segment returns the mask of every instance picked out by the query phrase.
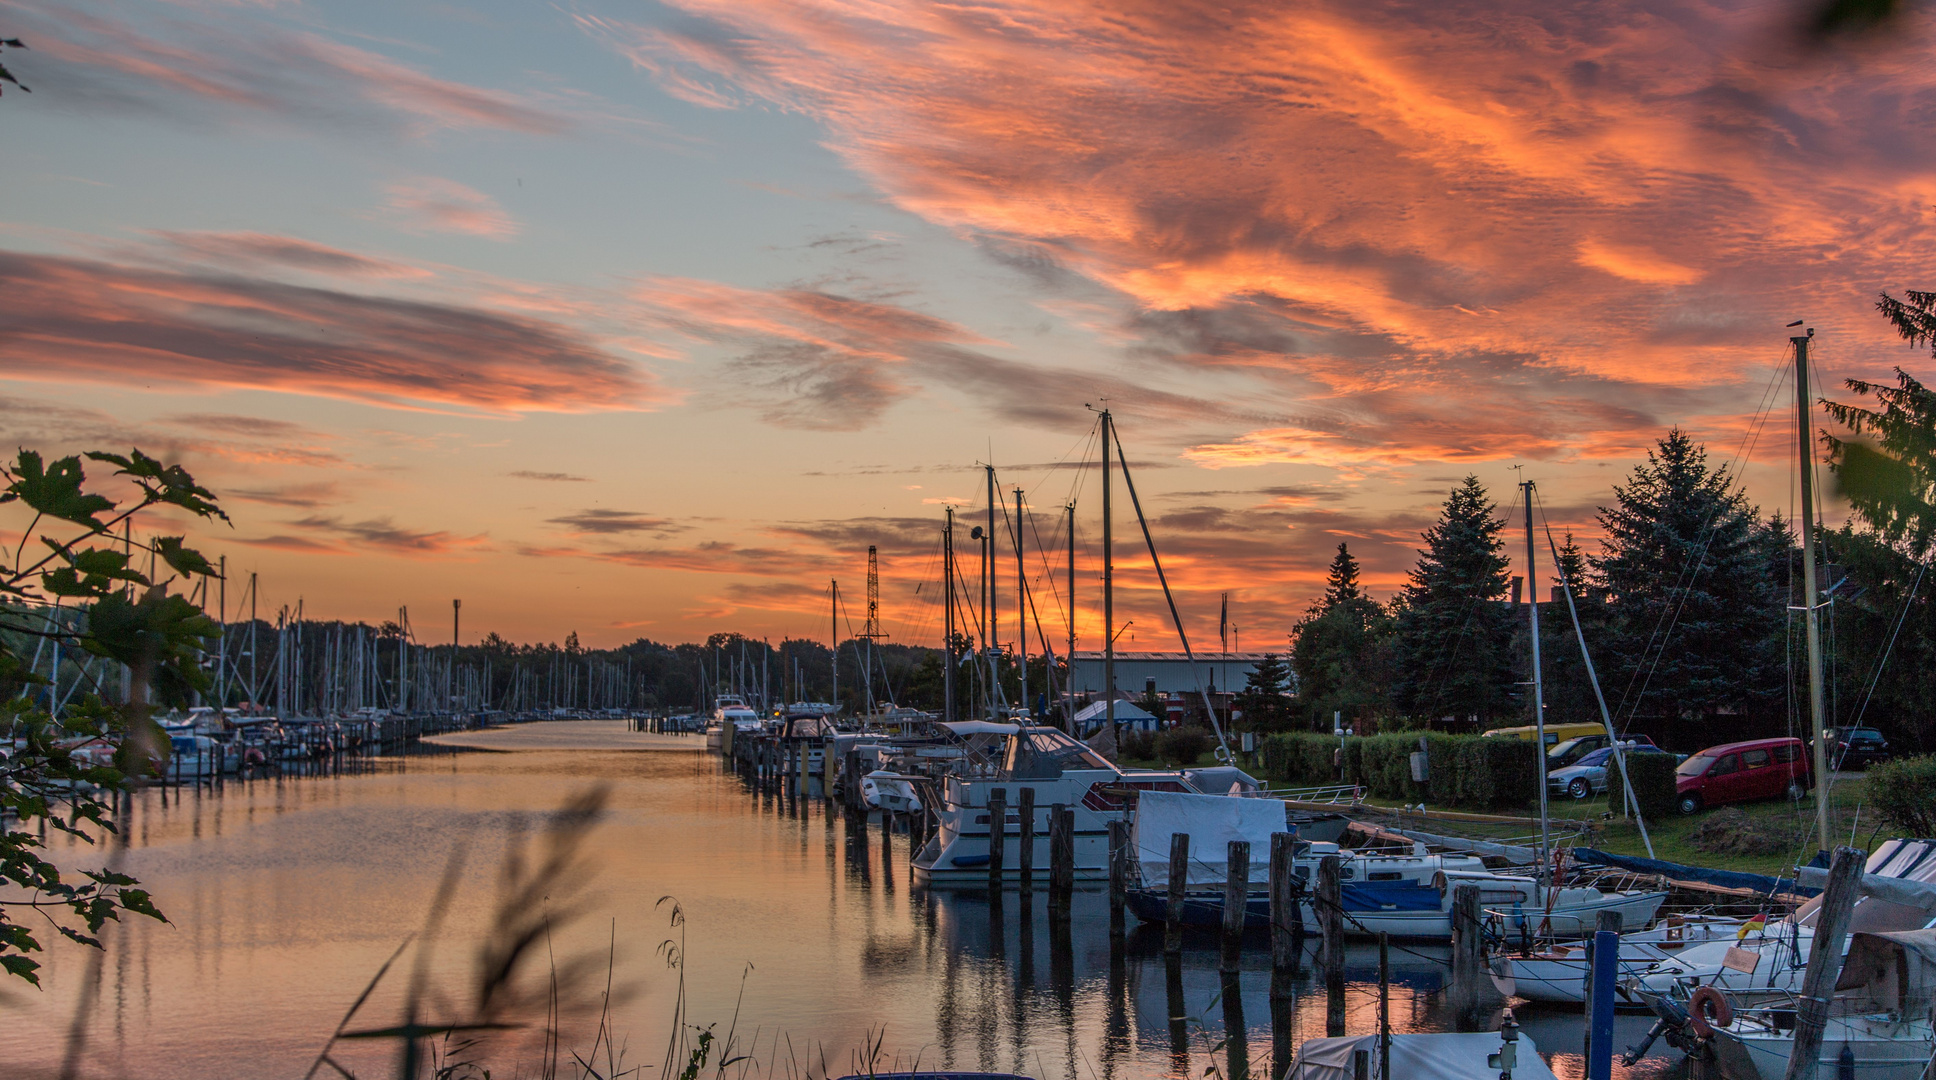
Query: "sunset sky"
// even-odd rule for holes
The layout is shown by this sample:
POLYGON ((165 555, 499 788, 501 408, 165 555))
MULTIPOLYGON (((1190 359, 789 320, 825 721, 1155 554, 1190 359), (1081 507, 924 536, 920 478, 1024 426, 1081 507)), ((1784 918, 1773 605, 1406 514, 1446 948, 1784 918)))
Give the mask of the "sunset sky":
MULTIPOLYGON (((1279 646, 1345 539, 1381 598, 1396 588, 1447 488, 1475 472, 1507 508, 1523 465, 1555 525, 1582 530, 1647 445, 1679 423, 1728 461, 1753 442, 1748 487, 1765 511, 1792 506, 1794 426, 1785 323, 1815 326, 1822 383, 1929 366, 1873 313, 1877 292, 1925 288, 1936 199, 1936 68, 1921 21, 1863 49, 1798 50, 1790 3, 1624 2, 921 3, 716 0, 534 3, 0 0, 0 35, 28 43, 4 61, 33 92, 0 96, 0 419, 9 448, 128 447, 182 461, 223 496, 234 526, 194 531, 239 577, 259 572, 263 612, 301 598, 310 617, 382 620, 407 604, 423 639, 447 640, 451 597, 463 597, 465 638, 691 641, 715 630, 825 638, 827 579, 839 577, 858 629, 866 545, 881 548, 885 624, 894 641, 934 642, 942 504, 980 518, 984 460, 1039 508, 1040 538, 1061 544, 1060 508, 1077 488, 1085 648, 1098 645, 1094 563, 1100 523, 1088 404, 1114 409, 1156 537, 1198 643, 1213 638, 1223 590, 1248 649, 1279 646)), ((1119 487, 1124 647, 1174 648, 1119 487)), ((1052 636, 1063 623, 1040 559, 1030 560, 1052 636)))

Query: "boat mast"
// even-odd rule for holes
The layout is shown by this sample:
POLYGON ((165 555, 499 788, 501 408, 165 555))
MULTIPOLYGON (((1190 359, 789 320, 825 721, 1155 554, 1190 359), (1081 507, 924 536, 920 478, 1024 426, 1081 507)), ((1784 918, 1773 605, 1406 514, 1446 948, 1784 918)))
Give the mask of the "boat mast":
POLYGON ((830 578, 830 651, 832 666, 833 703, 835 715, 839 712, 840 705, 838 693, 838 665, 839 661, 838 640, 838 589, 837 580, 830 578))
POLYGON ((1023 489, 1018 486, 1013 490, 1017 500, 1014 505, 1014 544, 1016 561, 1018 600, 1017 636, 1018 666, 1020 674, 1020 694, 1019 703, 1025 710, 1029 708, 1029 700, 1027 688, 1027 603, 1023 529, 1024 497, 1023 489))
POLYGON ((1809 393, 1808 350, 1813 331, 1811 327, 1806 334, 1790 338, 1795 350, 1801 516, 1800 540, 1803 553, 1803 596, 1808 666, 1814 777, 1816 788, 1816 827, 1821 851, 1832 850, 1829 834, 1828 806, 1823 787, 1828 781, 1828 759, 1824 728, 1825 710, 1814 531, 1813 462, 1809 393))
POLYGON ((944 667, 944 719, 951 722, 956 719, 955 656, 955 594, 953 533, 954 507, 947 506, 943 540, 944 556, 944 640, 943 645, 944 667))
POLYGON ((984 551, 984 574, 986 614, 986 638, 985 642, 988 674, 987 713, 993 719, 998 704, 1002 699, 999 683, 999 637, 997 612, 998 578, 996 567, 995 515, 998 496, 993 465, 987 463, 985 470, 987 492, 985 544, 984 551))
POLYGON ((1076 556, 1075 530, 1076 526, 1076 502, 1072 499, 1066 506, 1068 518, 1068 580, 1067 617, 1068 648, 1066 654, 1068 668, 1065 689, 1068 695, 1064 705, 1065 724, 1069 735, 1076 737, 1074 719, 1075 710, 1074 697, 1074 652, 1076 640, 1075 616, 1076 556))
POLYGON ((1534 696, 1537 783, 1540 833, 1540 868, 1538 879, 1542 884, 1547 883, 1550 870, 1549 856, 1548 807, 1543 691, 1541 665, 1533 511, 1534 482, 1525 480, 1521 485, 1524 502, 1527 550, 1526 576, 1531 646, 1532 681, 1534 696))
POLYGON ((1101 448, 1103 608, 1104 614, 1104 642, 1103 689, 1105 697, 1104 722, 1111 734, 1112 742, 1120 747, 1120 733, 1116 731, 1113 611, 1113 569, 1110 473, 1111 413, 1106 408, 1100 412, 1101 448))

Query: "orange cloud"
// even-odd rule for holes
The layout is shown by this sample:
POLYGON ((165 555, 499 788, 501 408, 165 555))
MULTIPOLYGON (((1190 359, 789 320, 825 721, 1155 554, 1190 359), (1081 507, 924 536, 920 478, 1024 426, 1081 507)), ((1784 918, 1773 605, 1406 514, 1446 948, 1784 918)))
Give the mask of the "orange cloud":
POLYGON ((451 180, 432 177, 422 177, 393 185, 389 188, 386 209, 404 231, 457 233, 499 240, 509 239, 520 231, 520 226, 488 195, 451 180))
POLYGON ((9 300, 0 314, 0 372, 12 378, 192 387, 239 387, 344 398, 395 407, 472 409, 496 413, 600 411, 647 407, 664 397, 650 373, 603 350, 581 331, 560 323, 458 305, 366 296, 340 291, 185 271, 145 269, 71 258, 0 252, 0 290, 9 300))

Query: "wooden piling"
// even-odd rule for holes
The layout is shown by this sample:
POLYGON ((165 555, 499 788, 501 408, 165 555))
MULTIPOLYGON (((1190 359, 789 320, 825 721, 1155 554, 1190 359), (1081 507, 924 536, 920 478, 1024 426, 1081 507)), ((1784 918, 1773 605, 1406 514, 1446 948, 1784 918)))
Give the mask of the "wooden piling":
POLYGON ((1784 1080, 1811 1080, 1818 1075, 1820 1052, 1830 1003, 1841 968, 1843 947, 1863 870, 1865 852, 1842 846, 1834 853, 1818 914, 1808 963, 1796 1009, 1793 1045, 1784 1080))
POLYGON ((1033 889, 1033 878, 1035 837, 1035 788, 1025 785, 1018 792, 1019 833, 1017 859, 1020 887, 1025 892, 1033 889))
POLYGON ((1454 998, 1462 1009, 1471 1009, 1492 1002, 1499 995, 1487 972, 1484 953, 1483 922, 1480 885, 1465 884, 1454 887, 1451 917, 1452 947, 1452 989, 1454 998))
POLYGON ((1121 820, 1113 820, 1108 823, 1110 936, 1113 951, 1119 950, 1126 938, 1125 908, 1130 872, 1131 848, 1128 823, 1121 820))
POLYGON ((1295 848, 1293 834, 1280 832, 1272 834, 1270 874, 1270 929, 1273 997, 1290 994, 1289 975, 1295 967, 1297 959, 1297 937, 1302 925, 1295 892, 1294 857, 1295 848))
POLYGON ((1053 803, 1050 836, 1050 914, 1066 918, 1070 912, 1075 878, 1075 816, 1073 808, 1053 803))
POLYGON ((1189 833, 1172 833, 1169 865, 1164 948, 1167 953, 1181 954, 1183 929, 1182 923, 1189 856, 1189 833))
POLYGON ((1246 841, 1235 840, 1227 842, 1227 866, 1223 900, 1222 950, 1220 960, 1220 971, 1231 973, 1238 971, 1246 913, 1248 894, 1250 844, 1246 841))
POLYGON ((1003 885, 1005 836, 1006 836, 1007 794, 1006 788, 992 788, 987 802, 989 827, 988 850, 988 863, 989 885, 991 890, 1000 890, 1003 885))
POLYGON ((1390 1080, 1390 1049, 1391 1043, 1390 998, 1389 933, 1380 931, 1379 936, 1379 988, 1378 992, 1379 1054, 1379 1080, 1390 1080))
POLYGON ((1344 956, 1341 866, 1339 856, 1327 855, 1320 860, 1315 905, 1317 918, 1322 936, 1322 960, 1327 998, 1326 1011, 1326 1037, 1341 1037, 1345 1030, 1345 1003, 1343 961, 1344 956))

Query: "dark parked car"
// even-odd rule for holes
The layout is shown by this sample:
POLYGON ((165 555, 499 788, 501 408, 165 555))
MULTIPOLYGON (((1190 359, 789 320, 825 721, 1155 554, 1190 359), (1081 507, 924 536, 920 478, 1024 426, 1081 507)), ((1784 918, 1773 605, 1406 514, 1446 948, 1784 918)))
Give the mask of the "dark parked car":
MULTIPOLYGON (((1609 746, 1608 736, 1603 732, 1599 734, 1584 735, 1565 740, 1550 748, 1548 752, 1547 770, 1550 771, 1580 763, 1580 759, 1591 753, 1609 746)), ((1622 740, 1638 746, 1654 747, 1652 740, 1648 736, 1635 735, 1622 740)))
POLYGON ((1830 769, 1866 769, 1870 764, 1889 760, 1891 755, 1886 741, 1879 730, 1867 727, 1826 728, 1824 735, 1828 740, 1828 760, 1830 769))

